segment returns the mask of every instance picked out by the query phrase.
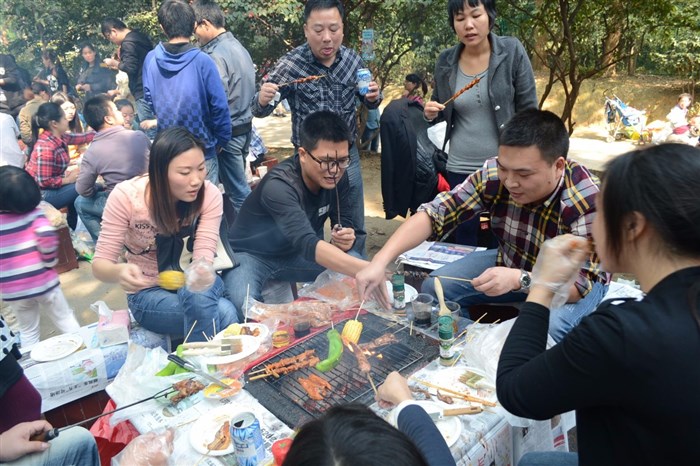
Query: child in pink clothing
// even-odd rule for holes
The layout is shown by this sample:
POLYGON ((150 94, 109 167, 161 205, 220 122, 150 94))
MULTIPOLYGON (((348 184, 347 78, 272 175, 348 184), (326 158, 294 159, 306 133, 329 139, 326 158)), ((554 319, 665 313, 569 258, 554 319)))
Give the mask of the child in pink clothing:
POLYGON ((1 166, 0 171, 0 267, 3 271, 0 275, 0 293, 3 300, 11 303, 19 322, 22 346, 30 346, 38 342, 40 338, 39 324, 41 312, 46 314, 61 332, 76 332, 80 327, 61 290, 58 276, 53 268, 57 260, 58 238, 55 230, 37 206, 42 198, 39 187, 31 175, 22 169, 11 166, 1 166))

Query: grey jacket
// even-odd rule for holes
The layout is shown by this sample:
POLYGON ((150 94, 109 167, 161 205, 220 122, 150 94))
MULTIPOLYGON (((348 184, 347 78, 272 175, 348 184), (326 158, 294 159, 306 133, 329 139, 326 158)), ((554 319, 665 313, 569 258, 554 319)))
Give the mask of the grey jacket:
POLYGON ((255 72, 254 65, 249 53, 235 37, 228 31, 221 34, 203 46, 201 50, 211 56, 217 67, 226 92, 233 130, 235 137, 236 129, 242 125, 247 125, 252 121, 253 117, 250 107, 250 103, 256 91, 255 84, 255 72))
MULTIPOLYGON (((499 132, 503 129, 506 122, 517 112, 529 108, 537 108, 538 104, 534 76, 531 64, 523 46, 518 39, 506 36, 502 37, 491 33, 489 39, 491 46, 491 54, 488 71, 488 83, 490 102, 499 132)), ((441 52, 435 67, 435 88, 431 99, 440 102, 445 102, 451 97, 455 89, 459 58, 464 45, 460 44, 441 52)), ((453 126, 453 117, 454 105, 450 102, 435 121, 446 120, 447 124, 446 140, 449 140, 453 126)))

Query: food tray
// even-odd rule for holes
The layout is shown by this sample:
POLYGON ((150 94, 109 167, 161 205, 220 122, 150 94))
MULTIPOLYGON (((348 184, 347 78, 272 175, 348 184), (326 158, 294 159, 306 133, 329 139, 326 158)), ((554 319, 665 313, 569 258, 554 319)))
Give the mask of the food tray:
MULTIPOLYGON (((270 411, 292 428, 296 427, 311 419, 320 417, 331 406, 349 403, 371 404, 374 400, 374 393, 367 377, 358 370, 356 358, 345 348, 341 362, 330 372, 322 373, 313 368, 306 368, 282 375, 278 378, 270 377, 247 383, 246 389, 252 394, 270 411), (331 393, 322 401, 311 400, 296 379, 313 374, 321 376, 333 386, 331 393)), ((359 317, 364 326, 360 343, 368 342, 385 333, 394 333, 400 342, 378 349, 383 358, 369 357, 372 368, 371 374, 375 384, 380 385, 389 373, 395 370, 407 375, 414 372, 434 359, 439 352, 436 341, 421 334, 410 336, 407 328, 371 314, 359 317)), ((283 358, 293 357, 309 349, 315 349, 318 358, 325 359, 328 349, 328 340, 324 331, 313 337, 305 340, 252 369, 260 369, 283 358)), ((341 332, 344 321, 336 325, 341 332)))

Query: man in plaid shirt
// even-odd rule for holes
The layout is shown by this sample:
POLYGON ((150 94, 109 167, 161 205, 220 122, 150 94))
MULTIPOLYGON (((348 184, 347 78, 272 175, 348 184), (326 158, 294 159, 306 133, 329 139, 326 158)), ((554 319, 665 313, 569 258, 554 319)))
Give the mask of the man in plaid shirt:
MULTIPOLYGON (((388 307, 388 298, 384 284, 386 266, 400 254, 428 239, 442 238, 463 222, 483 211, 490 212, 492 230, 499 243, 498 249, 477 252, 437 270, 432 275, 472 279, 471 283, 449 280, 442 280, 445 299, 459 302, 463 309, 478 303, 506 303, 524 301, 530 284, 530 275, 540 248, 545 240, 567 233, 590 238, 599 180, 582 165, 566 159, 569 146, 568 134, 561 120, 551 112, 532 109, 517 113, 506 125, 500 137, 498 157, 487 160, 484 166, 451 191, 439 194, 434 200, 419 207, 418 212, 403 224, 376 255, 369 266, 356 275, 362 296, 374 295, 388 307)), ((605 293, 609 276, 601 270, 598 258, 592 253, 569 291, 568 303, 550 313, 550 333, 557 342, 586 315, 593 311, 605 293)), ((433 280, 428 278, 423 285, 423 291, 434 295, 433 280)))
POLYGON ((292 116, 292 142, 297 150, 300 145, 299 132, 303 119, 311 113, 321 110, 329 110, 343 117, 351 131, 350 165, 347 171, 353 208, 352 216, 356 239, 353 249, 364 256, 366 235, 364 225, 364 199, 358 148, 355 143, 358 134, 355 109, 356 94, 369 109, 377 108, 381 101, 378 85, 373 81, 369 83, 369 92, 363 96, 359 95, 356 86, 356 71, 365 66, 357 53, 341 45, 343 38, 343 21, 344 9, 340 0, 310 0, 306 3, 304 14, 305 19, 304 30, 307 43, 294 49, 280 59, 253 99, 252 108, 254 117, 264 117, 270 115, 279 101, 286 98, 290 105, 292 116), (306 82, 281 86, 297 79, 323 75, 323 78, 306 82))

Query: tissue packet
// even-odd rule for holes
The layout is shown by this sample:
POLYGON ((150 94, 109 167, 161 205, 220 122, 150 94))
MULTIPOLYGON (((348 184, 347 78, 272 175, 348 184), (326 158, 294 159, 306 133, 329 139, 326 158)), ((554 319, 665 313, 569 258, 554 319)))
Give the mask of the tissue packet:
POLYGON ((92 309, 98 313, 99 317, 96 333, 99 346, 104 347, 126 343, 129 341, 130 319, 129 312, 125 310, 112 311, 103 301, 99 301, 90 306, 92 309))

